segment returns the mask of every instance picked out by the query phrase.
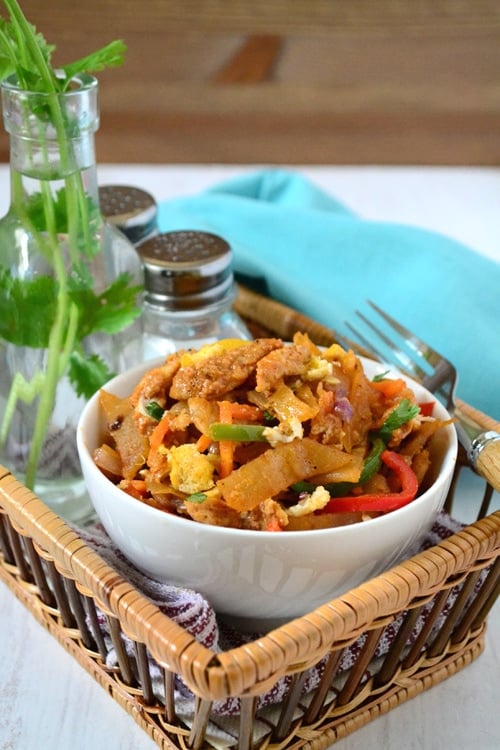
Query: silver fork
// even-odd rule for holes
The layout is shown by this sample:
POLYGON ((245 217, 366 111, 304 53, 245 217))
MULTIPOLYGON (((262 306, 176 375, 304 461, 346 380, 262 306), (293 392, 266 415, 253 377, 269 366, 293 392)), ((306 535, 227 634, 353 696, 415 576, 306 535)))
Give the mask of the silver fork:
POLYGON ((378 316, 376 323, 358 310, 356 314, 359 318, 377 338, 377 345, 351 323, 346 324, 370 355, 383 362, 392 361, 402 372, 411 376, 439 398, 455 419, 455 424, 459 441, 466 451, 469 464, 495 489, 500 492, 500 425, 486 416, 481 425, 474 417, 476 410, 454 397, 458 374, 452 363, 372 302, 367 301, 371 308, 378 316), (483 423, 488 423, 486 431, 483 423))

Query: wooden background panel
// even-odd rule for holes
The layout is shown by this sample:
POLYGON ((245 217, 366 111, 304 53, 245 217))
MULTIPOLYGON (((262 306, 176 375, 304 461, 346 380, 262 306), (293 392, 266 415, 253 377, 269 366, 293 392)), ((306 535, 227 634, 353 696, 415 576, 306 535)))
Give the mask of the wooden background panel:
MULTIPOLYGON (((141 0, 78 0, 21 0, 26 15, 57 48, 53 63, 64 63, 87 53, 114 38, 123 38, 128 46, 126 65, 100 74, 101 127, 96 139, 99 162, 221 163, 434 164, 500 165, 500 3, 496 0, 226 0, 141 0)), ((0 134, 0 160, 8 160, 7 136, 0 134)))

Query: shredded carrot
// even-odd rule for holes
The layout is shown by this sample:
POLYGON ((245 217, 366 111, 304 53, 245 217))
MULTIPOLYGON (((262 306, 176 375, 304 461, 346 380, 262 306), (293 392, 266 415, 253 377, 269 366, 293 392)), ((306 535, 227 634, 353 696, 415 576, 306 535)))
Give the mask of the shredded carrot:
POLYGON ((329 414, 333 412, 335 401, 335 396, 333 391, 326 390, 322 390, 319 396, 318 403, 319 403, 320 411, 323 415, 329 414))
POLYGON ((120 485, 121 489, 122 489, 128 494, 137 499, 142 500, 148 495, 148 491, 145 480, 131 479, 133 480, 124 480, 120 485))
MULTIPOLYGON (((219 451, 220 461, 219 474, 220 478, 224 478, 230 474, 233 468, 234 456, 234 441, 222 440, 219 443, 219 451)), ((219 414, 220 422, 226 424, 232 424, 233 415, 231 402, 227 401, 221 401, 219 404, 219 414)))
POLYGON ((229 404, 230 408, 232 421, 241 421, 245 423, 250 422, 260 422, 262 418, 262 410, 256 406, 248 404, 242 404, 235 402, 224 402, 229 404))
POLYGON ((211 438, 207 435, 201 434, 196 443, 197 450, 201 453, 205 452, 210 446, 212 442, 211 438))
POLYGON ((150 445, 151 451, 157 451, 159 447, 162 443, 169 429, 169 416, 168 412, 165 412, 161 419, 155 427, 151 434, 149 438, 150 445))
POLYGON ((407 387, 405 381, 400 378, 395 379, 385 378, 378 381, 372 381, 371 384, 374 389, 382 393, 387 398, 393 398, 399 394, 403 389, 407 387))
POLYGON ((272 532, 278 532, 283 530, 278 521, 275 517, 274 519, 270 520, 268 524, 267 525, 266 530, 272 532))

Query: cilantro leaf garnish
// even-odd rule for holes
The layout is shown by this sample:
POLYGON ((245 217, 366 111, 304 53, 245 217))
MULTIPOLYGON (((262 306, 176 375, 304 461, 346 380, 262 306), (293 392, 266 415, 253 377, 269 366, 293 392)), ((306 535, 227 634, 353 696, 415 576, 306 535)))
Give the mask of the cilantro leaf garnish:
POLYGON ((393 432, 401 427, 417 415, 420 409, 417 404, 412 404, 409 399, 406 398, 401 400, 395 408, 386 419, 378 432, 378 436, 386 443, 389 441, 393 432))
POLYGON ((146 404, 144 408, 146 412, 151 418, 157 420, 155 421, 160 421, 165 411, 156 401, 151 401, 146 404))
POLYGON ((420 410, 417 404, 412 404, 410 400, 405 398, 400 401, 395 408, 388 416, 380 428, 376 433, 373 439, 372 447, 370 452, 365 460, 362 472, 359 480, 359 484, 363 484, 375 474, 379 469, 381 465, 381 456, 392 436, 393 432, 401 427, 408 422, 418 414, 420 410))

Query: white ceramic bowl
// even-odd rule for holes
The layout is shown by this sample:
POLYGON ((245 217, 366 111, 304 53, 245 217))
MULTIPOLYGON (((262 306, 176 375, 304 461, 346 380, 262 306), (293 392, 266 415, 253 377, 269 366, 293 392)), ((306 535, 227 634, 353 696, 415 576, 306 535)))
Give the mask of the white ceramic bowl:
MULTIPOLYGON (((109 536, 135 566, 155 578, 195 589, 205 595, 216 611, 248 629, 274 627, 289 619, 308 613, 320 605, 387 569, 409 554, 431 525, 436 514, 442 508, 450 484, 457 453, 456 433, 451 425, 435 435, 432 451, 433 482, 429 489, 407 506, 366 522, 323 530, 271 533, 216 527, 177 517, 141 503, 116 487, 96 466, 92 457, 94 449, 101 444, 105 426, 97 394, 85 406, 78 427, 78 447, 83 473, 93 505, 109 536)), ((107 390, 121 396, 129 394, 144 372, 156 364, 148 361, 116 377, 106 385, 107 390)), ((420 401, 433 400, 432 395, 415 382, 408 380, 420 401)), ((388 368, 365 360, 365 369, 369 377, 388 368)), ((437 402, 435 412, 438 417, 448 418, 447 411, 437 402)))

